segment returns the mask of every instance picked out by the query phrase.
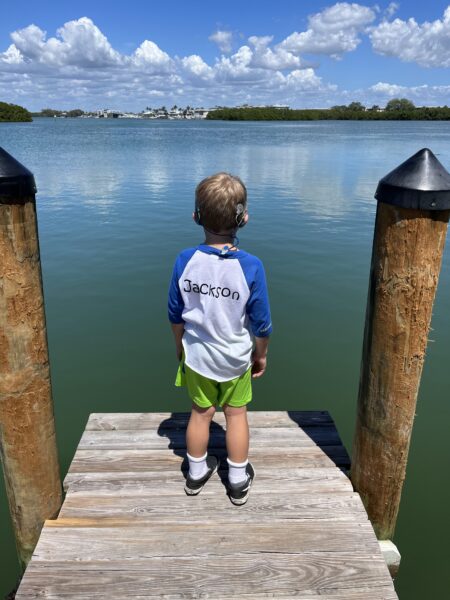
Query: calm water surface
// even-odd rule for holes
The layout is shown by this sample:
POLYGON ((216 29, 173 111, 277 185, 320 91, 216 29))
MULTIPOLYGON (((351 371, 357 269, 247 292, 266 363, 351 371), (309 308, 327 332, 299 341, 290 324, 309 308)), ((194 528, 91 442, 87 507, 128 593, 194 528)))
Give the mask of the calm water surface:
MULTIPOLYGON (((222 169, 239 175, 249 188, 250 222, 240 235, 242 247, 263 258, 269 283, 274 325, 267 375, 255 384, 254 409, 327 409, 333 415, 347 449, 351 451, 375 208, 374 193, 379 179, 412 154, 427 145, 450 170, 450 123, 400 122, 233 123, 36 119, 32 124, 0 124, 0 144, 34 173, 38 187, 38 215, 58 439, 62 470, 65 474, 90 412, 181 411, 190 407, 184 391, 173 388, 176 363, 166 315, 166 292, 174 258, 181 248, 202 242, 201 230, 192 222, 193 190, 200 179, 222 169)), ((447 352, 450 346, 450 257, 447 249, 444 258, 423 377, 395 541, 403 556, 396 587, 401 599, 445 598, 448 593, 448 551, 450 498, 448 438, 450 383, 447 352)), ((18 571, 4 488, 1 480, 1 594, 13 588, 18 571)))

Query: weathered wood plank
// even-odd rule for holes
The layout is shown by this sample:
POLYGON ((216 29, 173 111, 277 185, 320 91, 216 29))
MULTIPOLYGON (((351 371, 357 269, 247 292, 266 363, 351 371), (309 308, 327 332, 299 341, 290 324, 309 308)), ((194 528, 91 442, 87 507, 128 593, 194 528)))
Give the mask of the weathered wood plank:
MULTIPOLYGON (((148 493, 161 485, 164 489, 164 493, 178 493, 184 484, 184 478, 178 467, 162 472, 151 472, 69 473, 66 477, 64 482, 66 490, 85 494, 102 495, 114 494, 129 495, 136 495, 148 493)), ((276 489, 282 493, 286 493, 291 490, 304 491, 309 493, 354 492, 349 478, 340 469, 334 468, 321 468, 305 469, 298 468, 282 469, 278 471, 268 468, 259 468, 257 474, 258 481, 276 489)), ((214 484, 217 478, 213 478, 203 490, 201 494, 208 493, 211 488, 213 494, 218 490, 214 484)))
MULTIPOLYGON (((355 493, 345 472, 349 459, 328 412, 306 413, 249 413, 252 434, 251 459, 256 469, 256 477, 248 504, 238 508, 229 503, 224 485, 227 469, 221 468, 198 497, 187 497, 183 491, 186 465, 184 439, 188 414, 92 414, 65 480, 69 490, 57 520, 46 522, 39 541, 16 598, 78 599, 170 598, 290 598, 342 600, 393 600, 397 598, 377 541, 359 496, 355 493)), ((218 414, 212 429, 213 453, 225 457, 224 414, 218 414)))
POLYGON ((225 489, 213 495, 201 494, 195 497, 187 497, 181 488, 179 495, 165 496, 162 492, 155 501, 155 496, 89 496, 68 492, 60 514, 60 518, 98 517, 103 516, 114 517, 125 516, 136 519, 152 517, 156 519, 177 519, 202 520, 205 514, 208 518, 216 519, 227 514, 227 519, 246 521, 277 518, 282 519, 303 518, 337 518, 351 515, 357 519, 366 521, 367 517, 359 495, 346 493, 327 495, 323 494, 309 495, 295 492, 285 495, 260 489, 255 480, 250 501, 245 506, 238 509, 231 504, 225 493, 225 489))
MULTIPOLYGON (((261 600, 267 598, 281 598, 285 600, 394 600, 399 600, 393 588, 386 586, 379 587, 363 588, 348 590, 331 589, 325 593, 303 592, 299 595, 292 596, 280 593, 275 596, 272 592, 267 593, 249 594, 240 594, 238 599, 249 600, 261 600)), ((65 598, 69 598, 72 600, 75 598, 88 598, 92 597, 93 600, 106 597, 102 595, 98 595, 98 590, 94 591, 92 596, 77 596, 71 595, 71 590, 64 588, 68 595, 61 595, 61 592, 56 591, 56 595, 49 593, 48 589, 38 588, 39 592, 32 589, 30 593, 24 593, 16 596, 17 600, 26 600, 35 599, 38 597, 44 597, 50 600, 57 600, 65 598), (45 593, 45 597, 40 595, 45 593)), ((144 595, 140 595, 133 594, 133 600, 147 600, 150 598, 161 598, 161 594, 153 595, 151 590, 144 595)), ((199 598, 198 595, 191 596, 181 595, 181 590, 179 594, 174 595, 172 594, 163 596, 164 600, 180 600, 180 598, 199 598)), ((123 592, 118 592, 110 591, 108 594, 108 600, 124 600, 123 592)), ((233 596, 222 595, 216 596, 213 590, 212 594, 207 595, 208 600, 221 600, 224 598, 233 598, 233 596)))
MULTIPOLYGON (((340 589, 327 590, 326 594, 321 593, 319 594, 308 592, 301 593, 301 596, 287 596, 283 595, 278 597, 284 600, 310 600, 398 600, 398 597, 391 585, 382 587, 362 588, 347 590, 338 590, 340 589)), ((261 595, 249 594, 241 594, 239 599, 250 600, 259 600, 262 598, 274 598, 274 596, 265 594, 261 595)), ((209 600, 221 600, 218 598, 209 596, 209 600)))
MULTIPOLYGON (((125 516, 115 517, 102 516, 98 517, 88 517, 60 518, 53 520, 45 520, 45 528, 64 528, 68 527, 85 528, 91 527, 96 528, 112 527, 116 528, 133 526, 154 527, 164 527, 167 525, 179 525, 180 521, 176 518, 172 520, 168 519, 160 521, 151 518, 142 517, 138 523, 132 518, 125 516)), ((334 517, 319 519, 323 526, 327 528, 327 523, 346 522, 353 524, 364 524, 369 523, 367 519, 356 521, 353 514, 349 513, 346 517, 334 517)), ((229 515, 225 515, 216 519, 214 523, 221 526, 230 523, 229 515)), ((200 518, 197 514, 195 523, 201 525, 210 525, 211 523, 207 516, 200 518)), ((313 522, 300 516, 289 520, 290 523, 302 523, 307 521, 313 522)), ((276 527, 279 523, 283 523, 286 521, 275 516, 271 522, 276 527)), ((183 520, 183 524, 191 526, 191 522, 187 520, 183 520)), ((263 520, 254 521, 254 523, 264 524, 263 520)))
POLYGON ((234 554, 230 556, 209 556, 206 565, 204 560, 199 561, 196 557, 160 557, 128 560, 125 568, 123 560, 84 561, 64 562, 31 562, 23 580, 18 600, 34 593, 36 597, 57 598, 108 598, 144 596, 148 595, 185 598, 206 597, 210 594, 220 598, 239 598, 243 593, 254 594, 257 588, 259 594, 271 594, 276 598, 290 595, 300 597, 302 592, 324 594, 329 590, 348 590, 373 587, 388 582, 389 575, 383 559, 380 554, 349 552, 313 552, 301 554, 265 553, 261 554, 234 554))
MULTIPOLYGON (((181 450, 170 451, 154 449, 149 451, 132 449, 120 450, 105 450, 99 451, 78 449, 69 469, 69 473, 119 471, 156 471, 165 470, 181 464, 185 457, 185 452, 181 450)), ((349 458, 345 449, 341 446, 328 446, 323 449, 317 447, 289 448, 290 449, 273 447, 268 443, 270 453, 264 448, 252 448, 250 458, 256 469, 263 467, 289 468, 296 467, 329 467, 336 465, 344 467, 349 466, 349 458)), ((222 458, 226 455, 224 449, 217 449, 216 455, 222 458)))
MULTIPOLYGON (((119 430, 123 429, 130 430, 154 429, 160 426, 174 428, 186 427, 190 413, 91 413, 85 430, 119 430)), ((248 418, 250 427, 270 427, 287 426, 295 428, 299 427, 328 424, 334 424, 328 411, 256 411, 248 410, 248 418)), ((225 427, 225 418, 223 412, 217 412, 213 420, 220 425, 225 427)))
MULTIPOLYGON (((145 430, 128 430, 112 431, 106 430, 85 431, 78 445, 78 449, 94 449, 98 450, 111 449, 163 449, 167 448, 174 449, 186 449, 186 443, 185 430, 177 429, 147 429, 145 430)), ((264 428, 260 427, 250 429, 250 443, 252 448, 260 446, 267 447, 267 442, 278 447, 326 446, 337 446, 342 443, 334 426, 316 426, 318 427, 298 428, 278 427, 264 428)), ((217 427, 211 430, 209 448, 225 448, 226 443, 225 436, 225 430, 217 427)))
POLYGON ((199 524, 194 527, 185 523, 161 526, 157 524, 143 526, 130 521, 129 527, 113 528, 44 528, 32 558, 37 561, 71 561, 102 560, 113 553, 115 560, 127 561, 137 559, 151 558, 157 556, 190 556, 209 555, 213 552, 215 556, 237 553, 298 553, 319 551, 324 552, 341 552, 344 547, 346 551, 377 553, 379 548, 378 543, 374 538, 372 528, 369 522, 328 522, 326 529, 320 521, 282 522, 275 527, 270 523, 252 523, 242 524, 230 523, 219 526, 215 523, 199 524))

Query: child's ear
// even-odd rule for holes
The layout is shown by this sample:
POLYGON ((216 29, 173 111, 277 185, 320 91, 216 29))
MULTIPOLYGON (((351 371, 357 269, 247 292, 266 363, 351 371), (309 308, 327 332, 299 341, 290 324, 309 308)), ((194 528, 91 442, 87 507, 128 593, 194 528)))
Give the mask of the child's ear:
POLYGON ((249 215, 247 211, 246 210, 243 221, 245 225, 246 224, 247 224, 249 219, 249 215))

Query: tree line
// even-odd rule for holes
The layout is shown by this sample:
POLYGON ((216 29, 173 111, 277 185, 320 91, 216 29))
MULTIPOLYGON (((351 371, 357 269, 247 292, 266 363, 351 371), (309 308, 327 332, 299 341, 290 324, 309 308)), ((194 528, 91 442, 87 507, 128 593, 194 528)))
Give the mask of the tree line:
POLYGON ((0 122, 32 122, 32 116, 30 112, 26 109, 18 105, 0 102, 0 122))
POLYGON ((301 109, 279 108, 274 106, 260 107, 245 106, 236 108, 220 107, 209 112, 206 118, 212 120, 228 120, 232 121, 257 120, 265 121, 274 120, 279 121, 312 120, 450 120, 450 107, 446 106, 429 107, 431 106, 417 107, 409 100, 402 98, 394 98, 388 102, 384 108, 374 105, 368 108, 359 102, 353 102, 347 105, 337 105, 327 109, 301 109))
POLYGON ((79 117, 85 114, 84 110, 78 109, 74 109, 66 111, 59 110, 50 108, 43 108, 40 112, 32 113, 33 116, 38 117, 79 117))

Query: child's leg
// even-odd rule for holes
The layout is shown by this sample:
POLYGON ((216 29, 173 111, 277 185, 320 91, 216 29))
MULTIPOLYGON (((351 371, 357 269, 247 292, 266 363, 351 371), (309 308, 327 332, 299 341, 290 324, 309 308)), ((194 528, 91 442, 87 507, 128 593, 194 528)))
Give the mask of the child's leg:
POLYGON ((195 458, 202 458, 206 454, 209 438, 210 424, 216 410, 214 406, 210 406, 209 408, 201 408, 194 403, 192 403, 192 410, 186 432, 186 442, 188 455, 195 458))
POLYGON ((226 429, 226 442, 228 458, 232 463, 240 464, 244 463, 248 460, 249 440, 249 430, 247 418, 247 406, 235 407, 224 404, 223 409, 226 419, 227 428, 226 429))

